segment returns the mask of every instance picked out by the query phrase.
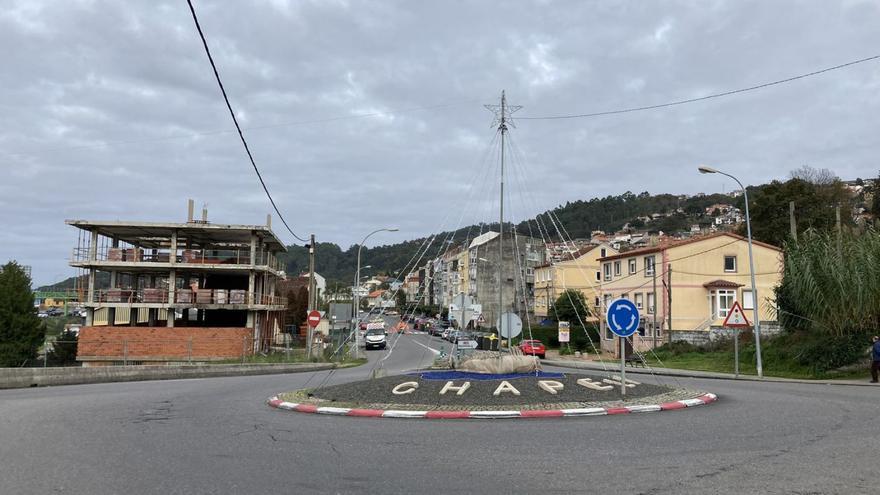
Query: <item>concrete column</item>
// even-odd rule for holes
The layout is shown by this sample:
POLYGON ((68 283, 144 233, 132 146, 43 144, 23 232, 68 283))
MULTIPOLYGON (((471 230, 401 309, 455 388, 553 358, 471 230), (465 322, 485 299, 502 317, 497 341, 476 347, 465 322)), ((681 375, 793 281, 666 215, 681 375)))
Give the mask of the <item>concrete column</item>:
POLYGON ((174 327, 175 312, 173 306, 175 302, 176 282, 176 270, 174 267, 176 266, 177 250, 177 231, 173 231, 171 237, 171 241, 169 257, 169 261, 172 267, 169 271, 168 288, 168 306, 169 304, 167 323, 167 327, 174 327))
MULTIPOLYGON (((248 288, 247 303, 251 305, 255 304, 254 298, 255 282, 255 265, 257 249, 257 236, 252 232, 250 244, 250 268, 248 276, 248 288)), ((249 321, 251 321, 251 317, 249 314, 249 321)), ((249 328, 253 328, 250 324, 249 328)))
MULTIPOLYGON (((116 312, 116 308, 112 307, 108 309, 108 326, 115 326, 116 312)), ((110 270, 110 288, 118 288, 117 270, 110 270)), ((116 238, 112 238, 112 248, 119 248, 119 240, 116 238)))
MULTIPOLYGON (((96 270, 94 267, 89 267, 87 302, 91 303, 95 303, 95 284, 96 270)), ((97 231, 91 231, 89 251, 89 262, 92 263, 96 262, 97 258, 97 245, 98 235, 97 231)))

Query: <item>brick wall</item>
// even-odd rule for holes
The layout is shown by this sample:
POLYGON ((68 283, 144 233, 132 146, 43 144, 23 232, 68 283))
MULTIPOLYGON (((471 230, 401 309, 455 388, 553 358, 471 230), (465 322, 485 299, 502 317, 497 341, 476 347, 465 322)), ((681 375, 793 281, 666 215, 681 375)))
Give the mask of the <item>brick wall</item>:
POLYGON ((95 326, 80 328, 77 359, 83 361, 198 361, 229 359, 254 354, 253 329, 238 327, 120 327, 95 326))

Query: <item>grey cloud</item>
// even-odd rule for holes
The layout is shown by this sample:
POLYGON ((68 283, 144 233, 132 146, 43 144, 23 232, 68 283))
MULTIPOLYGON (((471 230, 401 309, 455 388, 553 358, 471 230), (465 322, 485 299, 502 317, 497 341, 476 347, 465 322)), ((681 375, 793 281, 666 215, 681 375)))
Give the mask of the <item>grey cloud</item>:
MULTIPOLYGON (((348 245, 376 226, 399 225, 402 232, 381 238, 381 243, 412 238, 473 221, 495 219, 492 202, 498 187, 487 180, 485 155, 494 132, 482 103, 494 103, 503 88, 513 104, 525 105, 520 116, 577 113, 661 103, 760 83, 870 55, 879 44, 880 9, 875 2, 765 1, 658 2, 544 1, 498 4, 494 2, 275 1, 195 2, 215 59, 261 169, 291 225, 302 235, 315 232, 319 239, 348 245), (462 210, 473 188, 482 199, 462 210), (325 121, 375 112, 383 116, 325 121)), ((0 187, 0 262, 11 257, 32 265, 38 284, 72 274, 65 263, 76 232, 63 225, 63 218, 183 219, 187 196, 208 204, 212 220, 260 224, 270 210, 235 134, 184 2, 39 2, 21 0, 0 11, 0 55, 0 169, 4 172, 0 187)), ((580 120, 518 122, 512 138, 525 157, 511 186, 511 212, 520 217, 572 200, 631 191, 690 193, 734 186, 693 173, 698 162, 725 168, 754 184, 782 177, 802 164, 831 168, 846 179, 877 174, 873 117, 880 109, 880 63, 872 63, 744 95, 656 111, 580 120)))

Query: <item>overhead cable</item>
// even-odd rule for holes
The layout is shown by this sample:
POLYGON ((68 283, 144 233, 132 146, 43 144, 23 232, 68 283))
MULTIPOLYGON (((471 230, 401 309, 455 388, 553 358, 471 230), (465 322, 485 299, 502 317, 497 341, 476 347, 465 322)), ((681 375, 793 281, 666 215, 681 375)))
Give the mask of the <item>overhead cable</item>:
POLYGON ((674 101, 653 105, 597 112, 581 114, 546 116, 529 117, 525 116, 518 117, 517 120, 551 120, 585 118, 621 114, 656 109, 680 105, 728 96, 760 89, 789 82, 848 67, 854 65, 875 60, 880 59, 880 54, 869 57, 799 75, 754 86, 732 90, 700 97, 674 101))
POLYGON ((256 164, 230 102, 224 87, 217 68, 209 49, 207 42, 199 22, 191 0, 187 0, 196 27, 213 70, 215 77, 220 89, 241 141, 256 174, 274 210, 288 231, 293 237, 302 242, 310 242, 299 236, 293 231, 280 211, 271 195, 263 178, 256 164))

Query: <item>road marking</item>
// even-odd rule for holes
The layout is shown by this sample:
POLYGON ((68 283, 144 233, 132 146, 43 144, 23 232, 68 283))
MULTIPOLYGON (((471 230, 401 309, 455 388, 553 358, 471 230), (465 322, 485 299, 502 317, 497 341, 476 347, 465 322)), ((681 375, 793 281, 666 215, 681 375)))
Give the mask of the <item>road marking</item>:
POLYGON ((435 354, 439 355, 440 353, 440 351, 432 348, 417 341, 413 340, 412 341, 412 342, 429 350, 435 354))

